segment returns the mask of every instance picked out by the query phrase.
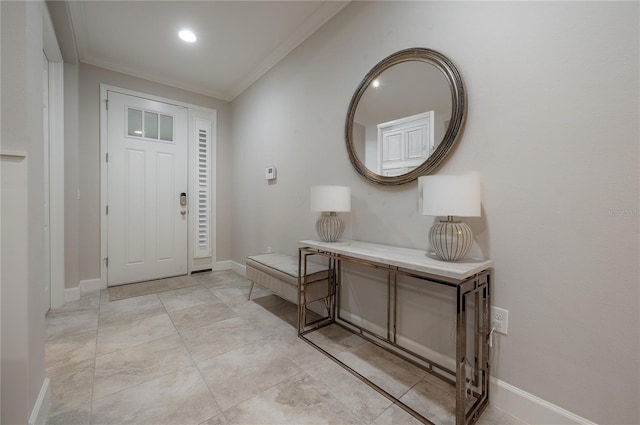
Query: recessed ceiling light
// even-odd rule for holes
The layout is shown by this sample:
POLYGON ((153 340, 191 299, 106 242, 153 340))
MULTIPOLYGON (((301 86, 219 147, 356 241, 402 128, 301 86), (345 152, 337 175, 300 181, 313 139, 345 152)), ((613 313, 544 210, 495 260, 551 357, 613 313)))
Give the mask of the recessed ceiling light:
POLYGON ((195 35, 192 31, 188 30, 184 30, 180 31, 178 35, 184 41, 192 43, 196 41, 197 39, 195 35))

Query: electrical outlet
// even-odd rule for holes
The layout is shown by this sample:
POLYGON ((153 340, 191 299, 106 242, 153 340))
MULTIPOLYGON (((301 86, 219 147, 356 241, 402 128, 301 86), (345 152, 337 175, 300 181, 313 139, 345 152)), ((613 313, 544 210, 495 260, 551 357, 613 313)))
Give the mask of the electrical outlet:
POLYGON ((490 318, 491 324, 491 328, 495 328, 495 331, 505 335, 507 335, 508 331, 508 314, 509 314, 508 310, 496 307, 491 307, 491 313, 490 318))

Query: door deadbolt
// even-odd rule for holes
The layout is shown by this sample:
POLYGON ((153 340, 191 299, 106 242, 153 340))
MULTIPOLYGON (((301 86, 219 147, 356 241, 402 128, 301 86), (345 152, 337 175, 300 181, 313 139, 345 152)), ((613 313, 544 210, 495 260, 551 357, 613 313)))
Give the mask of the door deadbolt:
POLYGON ((180 194, 180 205, 184 207, 187 205, 187 199, 186 192, 185 194, 184 192, 180 194))

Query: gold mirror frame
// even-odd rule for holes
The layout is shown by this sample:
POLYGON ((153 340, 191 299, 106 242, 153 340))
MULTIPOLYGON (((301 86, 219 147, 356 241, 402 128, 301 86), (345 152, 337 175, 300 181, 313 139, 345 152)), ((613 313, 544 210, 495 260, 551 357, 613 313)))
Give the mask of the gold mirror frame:
POLYGON ((467 95, 463 80, 460 73, 451 60, 437 51, 425 48, 410 48, 394 53, 381 61, 364 77, 353 96, 349 105, 345 128, 345 133, 347 149, 351 163, 360 174, 371 182, 391 186, 404 184, 415 180, 420 176, 429 174, 435 171, 451 153, 460 136, 466 118, 467 108, 467 95), (452 113, 449 125, 442 140, 432 154, 419 166, 404 174, 396 176, 382 176, 368 169, 356 155, 353 139, 353 127, 355 114, 359 101, 370 84, 386 70, 393 66, 406 61, 420 61, 428 63, 436 67, 445 77, 451 90, 452 106, 452 113))

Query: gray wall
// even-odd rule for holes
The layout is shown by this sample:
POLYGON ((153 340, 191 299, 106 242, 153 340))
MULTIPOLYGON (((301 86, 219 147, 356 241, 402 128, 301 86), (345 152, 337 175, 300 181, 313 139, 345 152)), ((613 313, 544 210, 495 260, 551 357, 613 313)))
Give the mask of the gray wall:
MULTIPOLYGON (((231 216, 231 191, 230 178, 231 172, 229 163, 231 139, 230 128, 230 103, 224 101, 93 66, 80 63, 78 77, 78 139, 76 144, 73 140, 67 140, 67 149, 77 146, 77 161, 66 162, 67 170, 65 177, 70 177, 65 183, 67 194, 74 194, 79 187, 81 193, 77 213, 79 220, 66 229, 67 238, 78 241, 77 248, 78 256, 73 256, 73 244, 67 251, 67 273, 73 273, 76 268, 79 281, 100 278, 100 131, 99 125, 100 85, 102 83, 210 108, 217 110, 217 162, 215 171, 217 180, 217 209, 216 213, 217 233, 216 248, 218 261, 230 258, 231 230, 227 224, 231 216), (77 261, 76 265, 68 263, 77 261)), ((67 279, 67 287, 74 287, 78 285, 78 281, 73 282, 67 279)), ((67 153, 67 158, 75 153, 67 153)))
MULTIPOLYGON (((242 263, 246 255, 264 251, 266 246, 294 255, 298 240, 315 237, 315 214, 309 211, 309 186, 316 184, 345 184, 352 187, 352 211, 348 218, 353 239, 426 249, 427 233, 433 218, 418 216, 416 182, 395 188, 374 187, 356 174, 347 157, 342 135, 347 105, 361 78, 381 59, 395 51, 414 46, 429 47, 448 55, 460 69, 469 91, 469 116, 459 147, 438 173, 459 173, 478 169, 483 179, 483 217, 468 220, 477 237, 473 252, 495 260, 494 304, 510 310, 509 335, 498 340, 492 373, 499 379, 598 423, 639 423, 639 223, 638 140, 639 64, 638 3, 588 2, 536 3, 506 2, 353 2, 233 102, 232 109, 233 260, 242 263), (270 164, 278 168, 277 184, 265 183, 262 170, 270 164)), ((374 302, 361 295, 360 304, 374 302)))
POLYGON ((1 49, 2 53, 1 146, 3 151, 26 151, 27 158, 20 161, 2 159, 2 218, 1 222, 2 244, 1 285, 1 345, 2 363, 1 401, 2 407, 0 422, 4 424, 26 424, 45 379, 44 356, 45 330, 44 325, 44 228, 44 201, 42 101, 42 81, 41 66, 43 46, 42 2, 1 2, 1 49))

